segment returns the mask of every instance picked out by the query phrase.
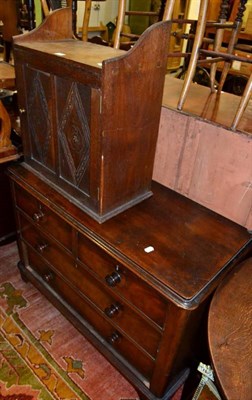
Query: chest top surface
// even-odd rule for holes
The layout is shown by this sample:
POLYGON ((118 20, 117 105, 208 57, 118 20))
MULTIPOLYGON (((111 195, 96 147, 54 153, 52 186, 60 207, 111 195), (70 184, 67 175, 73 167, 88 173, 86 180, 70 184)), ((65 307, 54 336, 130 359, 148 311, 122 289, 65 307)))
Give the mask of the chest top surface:
POLYGON ((215 288, 223 275, 235 261, 240 260, 244 253, 252 250, 252 238, 244 228, 205 208, 187 198, 156 183, 152 184, 153 196, 148 199, 101 224, 92 219, 75 204, 68 201, 65 197, 41 180, 34 174, 22 166, 9 170, 12 178, 67 220, 119 261, 123 263, 142 279, 152 285, 157 290, 184 308, 194 308, 215 288))
POLYGON ((74 62, 96 68, 99 70, 102 68, 102 62, 109 59, 112 59, 125 54, 126 52, 122 50, 113 49, 112 47, 103 46, 88 42, 83 42, 78 40, 70 39, 66 39, 62 40, 34 41, 33 40, 22 42, 15 47, 27 51, 32 51, 38 53, 36 54, 44 57, 51 56, 57 57, 58 61, 63 60, 71 62, 74 62))

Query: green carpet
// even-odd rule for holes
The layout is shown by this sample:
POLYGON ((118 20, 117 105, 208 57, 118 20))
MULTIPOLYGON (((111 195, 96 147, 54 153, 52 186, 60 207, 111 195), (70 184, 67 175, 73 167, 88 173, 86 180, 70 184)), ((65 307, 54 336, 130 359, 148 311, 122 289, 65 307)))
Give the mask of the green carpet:
MULTIPOLYGON (((19 293, 11 283, 5 283, 0 286, 0 296, 5 299, 8 306, 6 312, 0 307, 0 368, 1 394, 2 398, 9 398, 10 395, 16 398, 51 400, 55 398, 64 399, 80 399, 87 400, 89 399, 69 378, 68 374, 57 365, 40 343, 41 340, 51 340, 52 332, 41 332, 40 340, 36 339, 23 323, 19 319, 18 312, 13 312, 17 308, 27 307, 27 303, 23 296, 19 293)), ((81 369, 83 376, 84 372, 81 368, 81 364, 73 360, 72 367, 76 362, 76 367, 81 369)))
POLYGON ((138 400, 138 396, 135 390, 125 379, 61 314, 32 284, 23 282, 17 268, 18 255, 16 243, 0 246, 0 400, 80 400, 119 400, 123 399, 138 400))

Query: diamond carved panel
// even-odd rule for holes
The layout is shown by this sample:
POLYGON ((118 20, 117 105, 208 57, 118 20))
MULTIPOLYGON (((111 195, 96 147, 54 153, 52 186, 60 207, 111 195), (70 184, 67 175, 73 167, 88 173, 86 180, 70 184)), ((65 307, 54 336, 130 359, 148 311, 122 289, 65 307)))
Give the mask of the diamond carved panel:
POLYGON ((76 83, 72 83, 61 115, 61 120, 59 124, 59 140, 61 145, 61 149, 64 162, 60 160, 61 169, 60 172, 61 176, 68 180, 77 187, 79 187, 89 166, 90 140, 90 130, 85 109, 76 83))

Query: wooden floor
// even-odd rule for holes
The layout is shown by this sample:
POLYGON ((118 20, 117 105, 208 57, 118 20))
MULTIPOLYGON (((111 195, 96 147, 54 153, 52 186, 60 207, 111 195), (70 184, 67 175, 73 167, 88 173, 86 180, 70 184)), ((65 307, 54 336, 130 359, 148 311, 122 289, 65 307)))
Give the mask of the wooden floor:
MULTIPOLYGON (((218 97, 215 92, 211 95, 210 88, 195 84, 191 84, 187 98, 182 112, 188 114, 194 115, 229 129, 231 125, 241 97, 226 93, 222 93, 218 97)), ((180 93, 182 88, 183 81, 170 75, 166 75, 163 99, 163 106, 171 109, 176 110, 180 93)), ((246 133, 252 134, 252 99, 248 105, 246 110, 238 126, 237 130, 246 133)))

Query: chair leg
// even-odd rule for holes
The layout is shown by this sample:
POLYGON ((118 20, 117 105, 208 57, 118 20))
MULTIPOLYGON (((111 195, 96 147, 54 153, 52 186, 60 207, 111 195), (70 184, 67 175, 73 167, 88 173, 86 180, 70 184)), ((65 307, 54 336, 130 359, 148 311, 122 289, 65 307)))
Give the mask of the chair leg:
MULTIPOLYGON (((227 16, 229 4, 229 0, 222 0, 220 7, 220 10, 218 19, 218 23, 223 24, 227 21, 227 16)), ((214 51, 220 51, 221 46, 223 41, 224 31, 224 29, 217 29, 214 41, 214 51)), ((217 67, 217 63, 212 63, 214 64, 211 64, 210 72, 210 76, 211 90, 213 93, 215 90, 215 82, 217 67)))
MULTIPOLYGON (((229 71, 231 66, 231 62, 229 61, 225 61, 224 64, 221 75, 220 80, 218 86, 218 93, 221 93, 223 87, 229 71)), ((232 54, 236 43, 236 40, 238 36, 240 30, 240 26, 233 30, 229 43, 227 51, 227 54, 232 54)))
POLYGON ((177 108, 181 110, 184 104, 189 88, 191 82, 192 82, 196 69, 199 53, 205 31, 206 24, 207 12, 209 0, 201 0, 199 12, 198 21, 194 42, 191 56, 187 72, 184 81, 177 108))
POLYGON ((165 6, 163 17, 163 21, 171 20, 172 18, 175 2, 177 0, 167 0, 165 6))
POLYGON ((118 13, 116 26, 114 36, 114 41, 113 46, 115 49, 119 49, 120 47, 120 37, 122 29, 124 22, 125 13, 126 9, 126 0, 120 0, 118 6, 118 13))
MULTIPOLYGON (((228 45, 227 52, 228 54, 232 54, 234 50, 242 25, 243 17, 246 7, 247 0, 240 0, 240 3, 238 8, 237 15, 235 21, 236 27, 233 29, 231 37, 228 45)), ((227 76, 230 68, 231 64, 230 62, 225 62, 224 65, 219 83, 218 88, 218 93, 220 93, 221 92, 227 76)))
POLYGON ((46 0, 41 0, 41 5, 44 16, 47 17, 49 14, 49 10, 48 5, 46 0))
POLYGON ((240 121, 248 103, 250 99, 252 92, 252 73, 246 85, 244 92, 240 101, 240 103, 234 119, 231 126, 231 129, 234 130, 236 129, 240 121))
POLYGON ((86 0, 85 3, 85 9, 83 18, 82 31, 82 41, 87 42, 88 40, 88 29, 90 17, 92 2, 91 0, 86 0))
POLYGON ((10 62, 11 53, 12 49, 12 43, 9 41, 4 41, 4 61, 9 62, 10 62))

